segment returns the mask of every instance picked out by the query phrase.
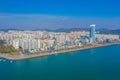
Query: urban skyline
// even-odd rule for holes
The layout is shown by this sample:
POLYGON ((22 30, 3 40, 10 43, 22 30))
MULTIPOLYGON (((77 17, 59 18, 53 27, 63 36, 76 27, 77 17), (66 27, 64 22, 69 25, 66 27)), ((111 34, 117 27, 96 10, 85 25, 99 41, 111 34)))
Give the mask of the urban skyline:
POLYGON ((0 0, 0 80, 120 80, 120 22, 120 0, 0 0))
MULTIPOLYGON (((16 52, 16 49, 18 54, 21 54, 21 51, 23 55, 24 54, 29 54, 33 53, 33 56, 36 52, 42 55, 45 55, 48 53, 45 53, 48 50, 50 55, 52 50, 54 53, 55 51, 58 52, 64 50, 69 51, 69 49, 73 50, 79 48, 77 49, 81 49, 83 46, 83 50, 86 46, 86 48, 90 48, 95 47, 102 46, 106 44, 115 44, 119 42, 120 41, 120 37, 119 35, 107 34, 99 34, 99 32, 96 32, 95 27, 96 29, 96 24, 92 24, 90 25, 89 26, 89 31, 73 31, 66 33, 68 32, 57 32, 39 31, 40 30, 36 31, 26 30, 22 31, 10 30, 8 32, 0 31, 0 41, 3 42, 1 45, 10 47, 11 48, 9 49, 14 48, 14 50, 9 50, 3 48, 2 46, 0 51, 3 53, 11 53, 11 51, 15 51, 16 52), (22 51, 21 50, 22 48, 22 51)), ((20 55, 19 56, 20 58, 20 55)))

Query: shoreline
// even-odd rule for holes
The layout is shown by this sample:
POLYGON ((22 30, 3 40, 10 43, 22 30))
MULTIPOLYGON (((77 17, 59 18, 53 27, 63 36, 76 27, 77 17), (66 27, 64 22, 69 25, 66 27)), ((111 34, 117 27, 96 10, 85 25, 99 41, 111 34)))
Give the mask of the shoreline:
POLYGON ((87 46, 79 48, 66 49, 57 51, 46 52, 42 53, 33 53, 29 55, 23 55, 25 54, 17 55, 12 55, 4 53, 0 53, 0 58, 4 58, 10 60, 20 60, 34 58, 39 57, 52 55, 61 54, 68 52, 71 52, 83 50, 92 49, 102 47, 115 45, 120 44, 120 42, 116 42, 118 43, 110 43, 100 44, 96 44, 96 46, 87 46))

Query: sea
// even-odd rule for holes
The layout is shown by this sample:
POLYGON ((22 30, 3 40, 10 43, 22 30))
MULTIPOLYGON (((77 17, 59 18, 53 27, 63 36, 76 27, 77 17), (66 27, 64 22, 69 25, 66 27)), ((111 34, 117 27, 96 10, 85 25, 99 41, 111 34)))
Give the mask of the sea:
POLYGON ((1 58, 0 59, 2 59, 5 61, 0 61, 0 80, 120 80, 120 45, 111 45, 113 46, 109 46, 97 48, 84 50, 77 51, 64 53, 63 54, 59 54, 47 56, 35 58, 20 60, 18 60, 12 61, 1 58))

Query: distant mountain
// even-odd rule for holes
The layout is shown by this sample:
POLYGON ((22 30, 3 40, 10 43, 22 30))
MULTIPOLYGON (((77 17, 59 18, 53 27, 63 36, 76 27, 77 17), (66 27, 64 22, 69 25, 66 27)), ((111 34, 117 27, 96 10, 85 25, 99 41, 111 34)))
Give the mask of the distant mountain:
POLYGON ((0 29, 0 31, 8 32, 10 30, 22 31, 24 30, 16 29, 0 29))
POLYGON ((38 30, 43 31, 56 32, 65 32, 78 31, 83 31, 81 30, 87 31, 90 29, 86 28, 72 28, 68 29, 64 28, 60 28, 58 29, 53 30, 49 29, 35 29, 32 31, 40 31, 38 30))
MULTIPOLYGON (((78 31, 89 31, 89 28, 70 28, 68 29, 62 28, 53 30, 49 29, 35 29, 32 31, 40 31, 38 30, 42 31, 55 32, 65 32, 78 31)), ((120 36, 120 29, 113 30, 109 29, 102 28, 100 29, 95 30, 101 34, 119 34, 120 36)), ((0 29, 0 31, 5 31, 6 32, 10 30, 14 30, 23 31, 25 30, 17 29, 0 29)))
POLYGON ((56 32, 65 32, 78 31, 84 31, 82 30, 87 31, 90 29, 86 28, 73 28, 67 29, 61 28, 63 29, 57 29, 53 31, 56 32))
POLYGON ((112 30, 106 29, 104 30, 98 30, 100 34, 119 34, 120 36, 120 29, 112 30))

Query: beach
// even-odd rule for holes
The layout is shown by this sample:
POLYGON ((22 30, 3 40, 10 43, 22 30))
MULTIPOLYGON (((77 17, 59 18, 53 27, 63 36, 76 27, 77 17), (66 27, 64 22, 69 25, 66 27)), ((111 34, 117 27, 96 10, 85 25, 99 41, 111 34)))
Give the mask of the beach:
POLYGON ((91 46, 77 47, 68 49, 53 51, 46 52, 38 53, 24 54, 19 54, 13 55, 4 53, 0 53, 0 57, 3 58, 5 58, 9 60, 21 60, 25 59, 38 57, 51 55, 56 54, 54 55, 59 54, 60 54, 68 52, 76 51, 81 50, 89 49, 101 47, 115 45, 120 44, 120 42, 115 42, 117 43, 111 43, 99 44, 94 45, 96 46, 91 46))

